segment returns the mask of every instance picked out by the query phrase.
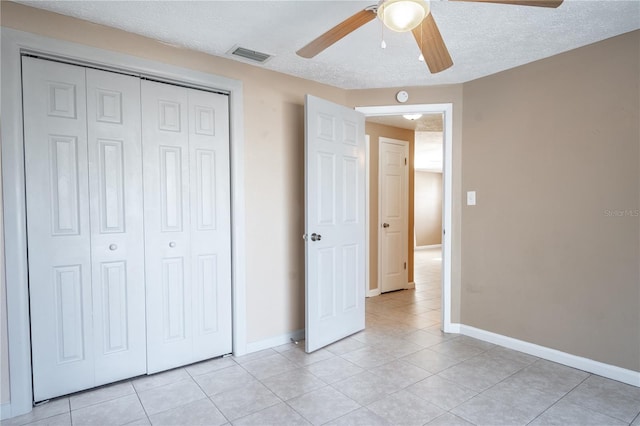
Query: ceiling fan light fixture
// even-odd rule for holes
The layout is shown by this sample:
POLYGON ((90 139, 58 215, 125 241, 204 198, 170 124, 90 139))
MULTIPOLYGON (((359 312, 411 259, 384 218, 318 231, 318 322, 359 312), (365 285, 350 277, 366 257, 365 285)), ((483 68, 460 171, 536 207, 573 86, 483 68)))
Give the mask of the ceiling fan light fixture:
POLYGON ((379 19, 390 29, 397 32, 406 32, 411 30, 418 26, 428 14, 430 10, 428 2, 424 0, 384 0, 379 3, 377 13, 379 19))

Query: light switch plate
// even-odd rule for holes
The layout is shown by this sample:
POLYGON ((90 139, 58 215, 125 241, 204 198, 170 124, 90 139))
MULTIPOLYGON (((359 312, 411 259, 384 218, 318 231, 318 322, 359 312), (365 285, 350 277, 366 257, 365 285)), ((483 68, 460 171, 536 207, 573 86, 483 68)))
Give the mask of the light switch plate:
POLYGON ((476 191, 467 191, 467 205, 470 206, 476 205, 476 191))

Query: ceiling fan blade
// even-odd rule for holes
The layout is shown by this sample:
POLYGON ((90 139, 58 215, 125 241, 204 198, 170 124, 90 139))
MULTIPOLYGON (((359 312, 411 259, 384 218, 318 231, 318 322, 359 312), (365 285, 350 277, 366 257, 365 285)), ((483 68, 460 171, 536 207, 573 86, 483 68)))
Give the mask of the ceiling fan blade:
POLYGON ((421 24, 412 30, 412 32, 430 71, 434 74, 451 67, 453 63, 436 23, 430 12, 424 19, 421 24))
POLYGON ((312 58, 336 42, 375 18, 376 14, 373 10, 365 9, 348 18, 323 34, 296 52, 300 56, 306 58, 312 58))
POLYGON ((556 8, 560 6, 563 2, 563 0, 450 0, 453 1, 480 2, 502 4, 526 6, 543 7, 552 8, 556 8))

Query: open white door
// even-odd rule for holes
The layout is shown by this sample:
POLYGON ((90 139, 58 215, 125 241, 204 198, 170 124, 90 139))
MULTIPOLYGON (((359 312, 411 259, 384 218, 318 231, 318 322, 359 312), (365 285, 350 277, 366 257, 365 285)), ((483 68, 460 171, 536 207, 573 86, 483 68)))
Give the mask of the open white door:
POLYGON ((306 324, 306 352, 312 352, 365 328, 365 152, 364 115, 351 109, 308 95, 305 100, 305 216, 306 304, 305 308, 306 324))

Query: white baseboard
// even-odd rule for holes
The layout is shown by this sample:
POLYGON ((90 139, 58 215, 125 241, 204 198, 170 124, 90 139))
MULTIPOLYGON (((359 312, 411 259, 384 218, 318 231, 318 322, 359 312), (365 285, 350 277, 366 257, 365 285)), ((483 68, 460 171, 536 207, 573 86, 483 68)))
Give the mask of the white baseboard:
MULTIPOLYGON (((445 332, 465 335, 471 337, 561 364, 638 387, 640 387, 640 372, 622 368, 539 345, 458 323, 449 323, 445 328, 445 332)), ((298 340, 304 339, 304 329, 282 335, 247 344, 247 354, 289 343, 291 339, 298 340)), ((2 419, 11 412, 10 403, 0 405, 0 414, 2 419)))
POLYGON ((461 334, 461 324, 455 323, 446 323, 446 321, 443 327, 443 331, 446 333, 459 334, 461 334))
POLYGON ((271 348, 285 344, 290 343, 292 339, 298 341, 304 339, 305 331, 304 329, 294 331, 279 336, 273 337, 255 342, 248 343, 246 347, 246 354, 262 350, 271 348))
POLYGON ((367 297, 373 297, 378 296, 382 293, 381 292, 379 288, 378 289, 368 290, 366 296, 367 297))
POLYGON ((491 343, 505 347, 575 368, 591 373, 635 386, 640 388, 640 372, 630 370, 571 354, 550 348, 505 336, 463 324, 452 324, 452 326, 457 326, 461 334, 491 343))
POLYGON ((0 420, 4 420, 9 418, 13 416, 12 415, 11 402, 8 402, 0 404, 0 420))
POLYGON ((442 247, 442 244, 436 244, 434 245, 416 246, 415 245, 414 250, 418 251, 421 250, 433 249, 442 247))
POLYGON ((406 289, 415 289, 415 282, 409 282, 406 287, 406 289))

